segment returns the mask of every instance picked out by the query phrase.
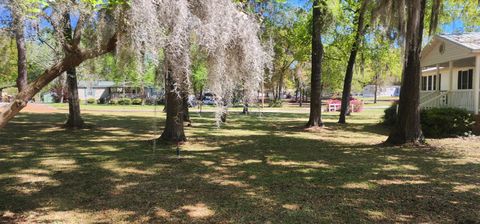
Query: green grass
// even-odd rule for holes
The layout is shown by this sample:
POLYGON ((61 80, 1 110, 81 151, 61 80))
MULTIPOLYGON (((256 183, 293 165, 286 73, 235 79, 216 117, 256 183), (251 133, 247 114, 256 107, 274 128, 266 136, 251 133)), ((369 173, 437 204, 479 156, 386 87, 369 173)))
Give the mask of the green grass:
POLYGON ((175 156, 175 147, 158 144, 154 151, 152 141, 159 133, 154 121, 163 122, 161 118, 155 119, 152 112, 133 113, 117 112, 85 112, 84 116, 91 128, 84 130, 66 131, 60 127, 66 114, 21 114, 0 132, 0 222, 113 223, 131 222, 142 223, 315 223, 414 222, 443 223, 476 221, 480 215, 480 155, 478 148, 461 152, 445 143, 455 141, 465 142, 461 139, 432 142, 432 147, 419 148, 399 147, 384 147, 379 145, 386 137, 387 130, 378 124, 381 110, 353 114, 348 125, 336 125, 337 114, 325 114, 326 128, 319 130, 303 130, 307 114, 289 113, 264 113, 261 117, 256 114, 248 116, 232 113, 222 128, 215 127, 212 113, 192 114, 193 126, 186 129, 189 142, 181 147, 181 160, 175 156))
MULTIPOLYGON (((119 105, 97 104, 87 104, 81 103, 83 104, 80 104, 81 109, 88 110, 108 110, 112 111, 121 110, 148 111, 152 111, 156 109, 160 111, 162 111, 164 106, 162 105, 156 105, 158 106, 150 105, 143 105, 145 106, 137 105, 119 105)), ((63 110, 68 110, 68 104, 64 103, 55 103, 53 104, 48 104, 55 108, 63 110)))
POLYGON ((398 100, 398 97, 378 97, 376 105, 374 102, 374 98, 363 98, 359 98, 364 101, 365 105, 366 108, 371 107, 391 106, 394 101, 398 100))

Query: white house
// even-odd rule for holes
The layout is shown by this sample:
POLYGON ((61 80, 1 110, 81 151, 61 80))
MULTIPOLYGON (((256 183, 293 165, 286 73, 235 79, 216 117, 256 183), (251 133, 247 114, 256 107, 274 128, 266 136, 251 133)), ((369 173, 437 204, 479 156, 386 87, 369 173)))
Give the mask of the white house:
POLYGON ((376 85, 368 85, 363 88, 362 95, 365 97, 374 97, 375 93, 375 89, 377 91, 377 97, 398 97, 399 95, 400 90, 400 86, 378 86, 376 89, 375 86, 376 85))
MULTIPOLYGON (((86 100, 90 98, 97 99, 103 99, 107 100, 124 97, 133 98, 140 98, 141 88, 134 85, 130 83, 122 84, 117 84, 112 81, 79 81, 78 86, 78 92, 80 100, 86 100)), ((157 93, 153 87, 147 86, 149 87, 144 87, 145 97, 149 98, 153 96, 157 93)))
POLYGON ((422 69, 420 87, 420 104, 421 108, 443 107, 452 107, 463 108, 477 114, 479 113, 480 96, 480 33, 467 33, 461 34, 435 35, 421 53, 421 65, 422 69))

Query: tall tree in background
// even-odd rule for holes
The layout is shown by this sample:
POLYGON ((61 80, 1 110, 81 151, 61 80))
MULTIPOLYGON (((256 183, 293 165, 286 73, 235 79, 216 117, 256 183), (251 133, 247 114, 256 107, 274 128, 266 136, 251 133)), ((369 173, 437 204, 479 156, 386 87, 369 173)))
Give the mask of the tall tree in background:
POLYGON ((353 43, 351 49, 346 71, 343 89, 342 97, 341 110, 340 114, 339 123, 346 124, 346 116, 349 112, 349 108, 351 91, 352 86, 353 72, 357 54, 359 50, 364 33, 366 28, 365 23, 365 18, 369 3, 369 0, 362 0, 356 3, 361 5, 358 10, 358 14, 356 15, 355 24, 357 24, 356 32, 353 43))
POLYGON ((315 0, 313 4, 313 9, 312 44, 312 60, 311 83, 311 89, 310 116, 306 127, 319 127, 323 126, 321 114, 321 107, 322 75, 322 62, 324 53, 322 39, 322 34, 323 20, 322 9, 320 5, 324 1, 315 0))
POLYGON ((25 89, 28 83, 27 78, 28 77, 27 70, 27 53, 25 35, 25 9, 27 6, 20 1, 16 0, 11 2, 11 7, 16 9, 12 10, 13 22, 13 28, 15 36, 16 43, 17 49, 17 58, 18 56, 17 64, 18 74, 16 82, 17 86, 19 92, 25 89))
POLYGON ((312 65, 311 70, 311 90, 310 111, 309 120, 306 125, 308 127, 323 127, 322 116, 322 68, 322 64, 324 53, 324 47, 322 41, 322 34, 327 28, 333 19, 331 11, 331 1, 320 0, 316 0, 313 2, 312 35, 312 56, 311 61, 312 65))
MULTIPOLYGON (((81 116, 80 107, 80 102, 78 92, 77 72, 76 67, 71 67, 66 71, 67 77, 66 81, 68 90, 68 94, 69 114, 66 122, 64 127, 78 129, 83 128, 84 122, 81 116)), ((73 31, 71 25, 70 15, 68 12, 64 14, 64 33, 65 39, 69 45, 74 45, 73 44, 73 31)), ((71 50, 67 47, 68 45, 64 45, 64 51, 65 55, 75 54, 71 50)))

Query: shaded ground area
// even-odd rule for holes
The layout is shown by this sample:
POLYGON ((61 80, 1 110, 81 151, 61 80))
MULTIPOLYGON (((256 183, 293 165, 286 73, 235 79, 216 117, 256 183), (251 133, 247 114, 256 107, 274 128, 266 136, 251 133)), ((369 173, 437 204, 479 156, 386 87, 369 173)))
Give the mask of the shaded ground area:
POLYGON ((429 222, 477 222, 480 216, 480 148, 470 148, 466 143, 475 142, 479 139, 456 139, 431 141, 434 147, 420 148, 378 147, 385 138, 386 129, 377 124, 380 113, 365 113, 353 115, 351 124, 344 126, 335 124, 336 116, 330 114, 326 116, 327 128, 319 131, 306 131, 301 128, 306 118, 301 114, 274 113, 246 116, 232 114, 225 126, 220 129, 215 126, 212 114, 192 114, 194 126, 186 130, 191 143, 181 146, 180 160, 175 154, 175 148, 159 144, 154 148, 151 140, 159 134, 151 113, 133 115, 125 113, 90 114, 84 116, 92 124, 89 130, 66 131, 60 128, 65 119, 65 114, 22 114, 0 132, 0 222, 54 222, 77 223, 101 222, 112 223, 130 222, 205 223, 286 223, 429 222))

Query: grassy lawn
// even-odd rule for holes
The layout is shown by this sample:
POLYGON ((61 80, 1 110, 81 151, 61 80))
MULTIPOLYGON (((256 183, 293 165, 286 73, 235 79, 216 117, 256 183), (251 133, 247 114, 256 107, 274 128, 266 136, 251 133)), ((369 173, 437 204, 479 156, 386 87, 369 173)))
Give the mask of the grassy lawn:
POLYGON ((154 151, 152 141, 159 133, 154 121, 162 122, 163 118, 153 119, 153 112, 130 113, 126 112, 83 112, 91 127, 85 130, 65 131, 60 127, 65 119, 65 112, 50 114, 22 114, 0 132, 0 222, 109 223, 135 222, 170 223, 311 223, 417 222, 442 223, 479 221, 480 211, 480 140, 462 139, 430 140, 431 147, 419 148, 378 146, 386 137, 387 130, 378 123, 383 110, 369 110, 352 116, 348 126, 336 125, 337 113, 324 115, 327 127, 321 130, 305 130, 301 127, 306 122, 307 114, 291 113, 264 113, 261 117, 256 114, 248 116, 232 113, 227 124, 220 129, 216 127, 211 113, 192 113, 193 126, 186 129, 190 141, 181 147, 180 160, 175 154, 175 147, 157 144, 154 151))
POLYGON ((376 104, 374 104, 374 98, 361 97, 363 98, 359 98, 364 101, 365 105, 366 108, 371 107, 391 106, 394 101, 398 100, 398 97, 379 97, 376 104))
MULTIPOLYGON (((82 110, 89 112, 152 112, 156 111, 158 112, 162 112, 164 108, 164 105, 143 105, 145 106, 137 105, 115 105, 93 104, 81 104, 80 106, 82 110)), ((309 113, 309 107, 308 103, 304 103, 302 107, 295 103, 284 102, 283 107, 269 107, 267 102, 262 110, 259 105, 251 105, 249 110, 252 112, 258 112, 263 111, 268 112, 291 113, 309 113)), ((392 104, 393 100, 389 98, 379 99, 375 105, 373 102, 373 98, 370 102, 367 98, 365 99, 361 99, 365 101, 364 108, 367 109, 373 109, 386 108, 392 104)), ((47 104, 52 107, 58 109, 62 111, 68 111, 68 104, 54 103, 56 104, 47 104)), ((203 105, 201 109, 202 112, 214 112, 216 109, 216 107, 212 105, 203 105)), ((242 111, 244 107, 238 106, 237 107, 229 108, 229 111, 238 112, 242 111)), ((190 108, 190 112, 197 113, 201 110, 198 106, 190 108)), ((323 108, 326 110, 327 106, 323 104, 323 108)))

